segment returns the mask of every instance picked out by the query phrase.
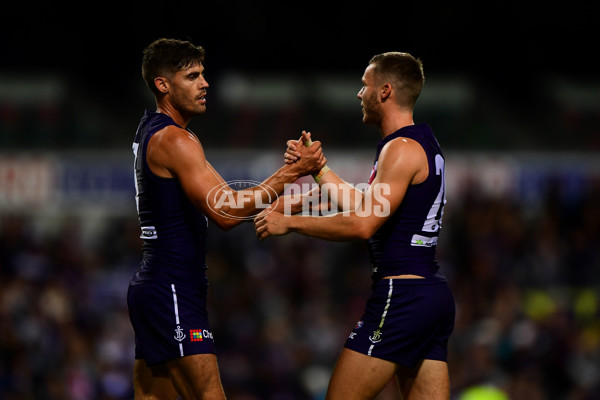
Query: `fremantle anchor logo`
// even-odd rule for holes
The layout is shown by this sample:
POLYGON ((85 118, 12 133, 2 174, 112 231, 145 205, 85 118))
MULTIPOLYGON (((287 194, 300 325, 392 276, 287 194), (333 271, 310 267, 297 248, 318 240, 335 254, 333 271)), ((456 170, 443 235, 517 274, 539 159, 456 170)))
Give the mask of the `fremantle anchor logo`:
POLYGON ((183 333, 183 329, 178 325, 176 329, 175 330, 175 334, 174 339, 175 339, 180 342, 182 342, 186 337, 187 336, 183 333))
POLYGON ((382 340, 381 335, 382 335, 380 330, 378 329, 374 331, 373 330, 373 335, 369 337, 369 340, 373 343, 377 343, 381 341, 382 340))

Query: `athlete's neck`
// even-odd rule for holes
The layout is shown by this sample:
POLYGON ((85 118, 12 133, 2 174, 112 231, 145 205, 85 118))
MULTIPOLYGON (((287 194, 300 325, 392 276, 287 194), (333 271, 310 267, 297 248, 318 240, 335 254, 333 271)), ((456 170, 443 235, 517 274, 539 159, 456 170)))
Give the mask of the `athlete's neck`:
POLYGON ((175 123, 181 127, 185 129, 190 122, 191 116, 185 115, 175 108, 169 103, 161 102, 157 102, 157 108, 156 112, 160 113, 165 114, 172 118, 175 123))
POLYGON ((386 114, 379 125, 379 129, 382 135, 382 139, 402 128, 407 126, 414 125, 413 116, 412 112, 398 110, 398 111, 391 113, 386 114))

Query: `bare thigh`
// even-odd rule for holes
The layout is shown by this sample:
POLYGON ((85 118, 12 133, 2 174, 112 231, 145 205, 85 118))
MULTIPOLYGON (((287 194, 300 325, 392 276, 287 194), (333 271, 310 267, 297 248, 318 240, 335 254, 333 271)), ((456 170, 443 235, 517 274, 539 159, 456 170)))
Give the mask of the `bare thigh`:
POLYGON ((450 396, 450 390, 447 363, 433 360, 424 360, 415 367, 411 369, 403 367, 391 362, 362 354, 344 347, 334 369, 325 400, 368 400, 375 399, 395 375, 399 391, 398 397, 404 400, 448 400, 450 396))
POLYGON ((326 400, 365 400, 374 399, 394 376, 396 369, 396 364, 388 361, 368 356, 343 347, 335 367, 332 375, 326 397, 326 400))
POLYGON ((221 383, 216 356, 213 354, 196 354, 169 361, 166 365, 170 376, 174 386, 181 396, 183 400, 198 400, 202 399, 211 400, 224 400, 226 397, 221 383))
POLYGON ((151 367, 147 366, 144 360, 136 360, 134 367, 134 391, 136 400, 175 400, 179 398, 186 400, 224 400, 225 396, 219 374, 216 356, 212 354, 199 354, 184 357, 151 367))
POLYGON ((424 360, 413 369, 398 367, 396 374, 397 381, 404 400, 448 400, 450 397, 450 389, 448 369, 446 362, 434 360, 424 360))
POLYGON ((134 395, 136 400, 152 400, 156 399, 165 400, 177 399, 178 394, 172 383, 167 369, 165 363, 150 367, 147 366, 145 360, 135 360, 134 369, 134 395))

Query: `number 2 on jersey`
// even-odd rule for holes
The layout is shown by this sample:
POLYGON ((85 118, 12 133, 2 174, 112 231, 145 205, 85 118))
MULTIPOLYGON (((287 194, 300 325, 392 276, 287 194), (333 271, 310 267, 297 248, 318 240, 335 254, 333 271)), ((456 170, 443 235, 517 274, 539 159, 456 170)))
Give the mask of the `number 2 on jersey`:
POLYGON ((441 222, 443 214, 443 209, 446 202, 445 195, 445 162, 443 157, 438 153, 435 157, 436 175, 441 176, 441 180, 440 189, 436 198, 429 211, 425 222, 422 229, 425 232, 438 232, 441 226, 441 222))

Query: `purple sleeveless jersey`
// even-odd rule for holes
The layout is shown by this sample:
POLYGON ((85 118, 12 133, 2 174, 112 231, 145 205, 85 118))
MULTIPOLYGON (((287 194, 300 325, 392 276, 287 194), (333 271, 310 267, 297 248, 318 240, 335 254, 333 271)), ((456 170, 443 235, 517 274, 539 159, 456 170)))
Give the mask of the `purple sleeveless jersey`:
POLYGON ((178 126, 169 116, 147 110, 139 124, 133 145, 135 160, 136 203, 143 242, 143 256, 140 266, 131 283, 155 279, 190 285, 202 283, 205 278, 205 261, 207 226, 207 220, 203 213, 192 204, 176 179, 159 177, 150 170, 146 160, 146 151, 149 140, 156 132, 170 125, 178 126))
POLYGON ((424 182, 409 186, 402 202, 395 212, 369 240, 369 251, 374 281, 386 276, 406 274, 420 275, 428 278, 445 279, 439 268, 435 254, 445 201, 445 181, 444 177, 445 159, 438 143, 430 127, 426 124, 418 124, 402 128, 381 140, 378 146, 374 164, 369 181, 371 184, 376 175, 379 155, 384 146, 392 140, 402 137, 413 139, 421 145, 427 155, 429 166, 429 175, 424 182))

